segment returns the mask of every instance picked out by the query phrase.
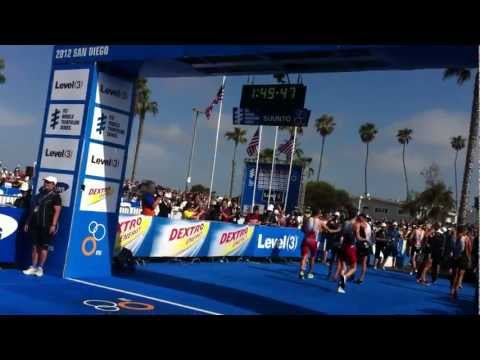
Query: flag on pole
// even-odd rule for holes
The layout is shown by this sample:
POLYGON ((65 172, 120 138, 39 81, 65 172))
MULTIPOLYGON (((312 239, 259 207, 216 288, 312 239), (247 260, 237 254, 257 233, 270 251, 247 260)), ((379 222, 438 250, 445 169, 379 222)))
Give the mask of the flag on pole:
POLYGON ((278 151, 287 155, 287 158, 290 158, 293 150, 294 138, 294 136, 291 136, 289 140, 286 143, 282 144, 278 147, 278 151))
POLYGON ((213 107, 221 101, 223 100, 224 94, 224 85, 221 85, 216 95, 208 107, 206 108, 205 113, 207 120, 209 120, 213 111, 213 107))
POLYGON ((250 142, 247 148, 247 153, 249 156, 253 156, 257 151, 257 150, 259 143, 259 129, 258 127, 250 142))

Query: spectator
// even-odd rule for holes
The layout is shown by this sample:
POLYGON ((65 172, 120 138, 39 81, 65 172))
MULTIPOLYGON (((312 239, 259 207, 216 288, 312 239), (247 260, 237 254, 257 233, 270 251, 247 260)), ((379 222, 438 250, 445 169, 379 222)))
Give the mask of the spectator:
POLYGON ((260 224, 261 220, 261 217, 259 212, 259 208, 258 206, 254 206, 253 211, 253 213, 248 214, 245 220, 246 223, 250 225, 256 225, 260 224))
POLYGON ((232 221, 234 217, 232 213, 232 209, 230 204, 230 207, 227 202, 227 201, 222 199, 222 205, 220 209, 220 220, 223 222, 230 222, 232 221))
POLYGON ((212 205, 206 216, 206 219, 212 221, 219 221, 220 219, 220 206, 215 200, 210 204, 212 205))
POLYGON ((28 183, 24 182, 21 186, 20 188, 21 192, 21 197, 15 200, 14 205, 15 207, 20 208, 28 208, 30 204, 31 198, 31 191, 30 191, 28 183))
POLYGON ((142 215, 151 216, 155 216, 155 209, 159 204, 162 198, 158 197, 154 198, 155 189, 152 183, 148 182, 146 182, 142 187, 142 215))
POLYGON ((172 194, 170 193, 161 193, 159 206, 159 211, 158 216, 164 218, 168 218, 172 210, 172 205, 171 200, 172 194))
POLYGON ((275 215, 274 212, 274 206, 273 204, 269 204, 267 208, 267 212, 263 214, 262 220, 262 224, 267 225, 275 225, 277 224, 277 220, 275 215))

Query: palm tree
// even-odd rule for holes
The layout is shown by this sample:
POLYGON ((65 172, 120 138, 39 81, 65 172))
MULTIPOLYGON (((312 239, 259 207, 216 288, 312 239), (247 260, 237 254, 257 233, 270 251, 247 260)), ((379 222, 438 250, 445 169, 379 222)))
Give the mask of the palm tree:
POLYGON ((3 71, 5 67, 5 63, 3 58, 2 60, 0 57, 0 84, 3 84, 6 80, 5 76, 1 73, 2 69, 3 71))
MULTIPOLYGON (((464 224, 467 213, 467 205, 469 186, 473 171, 473 157, 477 142, 479 123, 479 105, 478 101, 479 75, 478 70, 475 77, 474 92, 468 140, 466 154, 466 158, 464 174, 462 185, 462 189, 457 222, 459 224, 464 224)), ((464 68, 450 68, 445 70, 443 79, 445 79, 456 76, 458 85, 462 85, 466 81, 471 78, 471 71, 464 68)))
POLYGON ((367 195, 368 194, 367 179, 367 169, 369 153, 369 144, 375 137, 375 136, 378 132, 378 131, 373 123, 366 123, 362 125, 361 125, 359 129, 359 133, 362 141, 364 143, 366 143, 366 149, 365 172, 364 181, 365 189, 365 193, 363 194, 367 195))
MULTIPOLYGON (((262 150, 261 151, 259 156, 260 160, 260 161, 269 163, 273 161, 273 149, 271 148, 266 148, 262 150)), ((277 155, 276 157, 276 162, 277 160, 277 155)))
POLYGON ((399 143, 403 145, 402 157, 403 159, 404 174, 406 186, 406 200, 408 201, 410 193, 409 191, 408 180, 406 169, 405 160, 405 154, 406 146, 412 138, 411 133, 412 135, 413 131, 414 130, 407 128, 399 130, 398 129, 397 138, 399 142, 399 143))
POLYGON ((305 157, 304 155, 304 151, 300 147, 296 147, 294 155, 293 164, 301 167, 306 170, 307 174, 307 178, 309 178, 314 175, 314 169, 310 166, 313 160, 311 157, 305 157))
POLYGON ((326 136, 330 135, 334 130, 336 124, 333 117, 329 115, 325 114, 319 118, 315 120, 315 126, 317 131, 322 138, 321 154, 317 176, 317 182, 319 181, 324 151, 324 147, 326 136))
POLYGON ((234 183, 235 165, 236 156, 238 144, 242 144, 246 143, 247 139, 245 135, 246 135, 246 130, 238 127, 234 127, 233 131, 230 131, 225 133, 225 137, 229 140, 235 141, 234 142, 234 150, 232 162, 232 167, 230 184, 229 197, 230 198, 232 197, 233 185, 234 183))
POLYGON ((139 118, 139 126, 135 150, 134 156, 134 160, 131 177, 132 181, 135 179, 139 148, 142 139, 143 133, 144 120, 147 113, 154 115, 158 113, 158 103, 155 101, 150 101, 150 97, 151 91, 148 86, 147 79, 143 78, 138 78, 136 82, 135 109, 135 113, 139 118))
MULTIPOLYGON (((465 148, 465 140, 466 139, 461 136, 451 137, 451 144, 452 148, 456 151, 455 156, 454 166, 455 182, 455 210, 458 211, 458 191, 457 170, 457 164, 458 152, 465 148)), ((457 215, 458 217, 458 212, 457 215)))

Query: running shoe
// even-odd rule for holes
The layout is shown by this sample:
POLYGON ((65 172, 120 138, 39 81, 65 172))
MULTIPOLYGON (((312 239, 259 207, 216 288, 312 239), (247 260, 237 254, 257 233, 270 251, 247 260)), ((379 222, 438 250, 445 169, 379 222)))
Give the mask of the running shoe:
POLYGON ((305 278, 305 274, 304 271, 300 271, 299 276, 300 279, 304 279, 305 278))
POLYGON ((312 273, 308 273, 307 276, 308 279, 314 279, 314 274, 312 273))
POLYGON ((29 268, 23 271, 23 274, 26 275, 35 275, 35 274, 37 270, 35 267, 31 266, 29 268))
POLYGON ((36 275, 38 277, 42 277, 44 274, 43 268, 39 267, 36 270, 35 274, 33 275, 36 275))
POLYGON ((337 289, 337 292, 340 293, 344 294, 347 292, 339 286, 337 289))

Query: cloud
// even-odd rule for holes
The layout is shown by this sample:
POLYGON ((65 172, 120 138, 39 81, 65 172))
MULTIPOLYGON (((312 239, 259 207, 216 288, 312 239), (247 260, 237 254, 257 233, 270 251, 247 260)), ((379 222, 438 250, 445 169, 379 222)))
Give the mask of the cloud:
MULTIPOLYGON (((369 163, 373 167, 385 173, 403 174, 403 168, 402 151, 400 145, 396 147, 391 147, 381 151, 371 153, 369 163)), ((423 152, 421 153, 415 153, 415 155, 407 155, 406 160, 407 171, 410 173, 414 173, 418 174, 426 167, 436 160, 432 153, 427 153, 423 152)))
POLYGON ((167 150, 160 144, 156 143, 144 142, 140 145, 139 156, 139 158, 147 159, 152 160, 158 161, 160 160, 164 161, 169 159, 169 154, 167 150))
POLYGON ((450 138, 459 135, 466 137, 468 133, 470 117, 469 113, 451 112, 440 109, 433 109, 433 110, 417 113, 410 118, 405 120, 396 122, 385 129, 380 131, 380 136, 383 131, 388 138, 396 137, 397 131, 404 128, 409 128, 413 129, 413 142, 419 144, 439 146, 450 146, 450 138))
POLYGON ((4 108, 0 107, 0 126, 5 127, 22 127, 34 125, 35 123, 34 117, 31 115, 23 114, 18 112, 14 112, 4 108))
MULTIPOLYGON (((434 162, 443 167, 451 166, 454 154, 450 145, 450 138, 457 135, 461 135, 466 138, 468 133, 469 121, 469 114, 450 112, 440 109, 436 109, 415 114, 406 120, 396 122, 383 129, 379 129, 378 138, 370 145, 372 166, 386 173, 390 172, 395 174, 403 172, 402 149, 396 138, 397 130, 405 128, 413 128, 412 140, 407 146, 407 152, 406 159, 408 172, 419 172, 434 162)), ((462 152, 459 158, 459 164, 464 158, 462 152)))
POLYGON ((148 129, 145 134, 149 139, 153 139, 168 143, 183 144, 189 144, 191 136, 190 132, 187 132, 178 126, 174 125, 170 125, 165 127, 161 126, 152 126, 148 127, 148 129))

